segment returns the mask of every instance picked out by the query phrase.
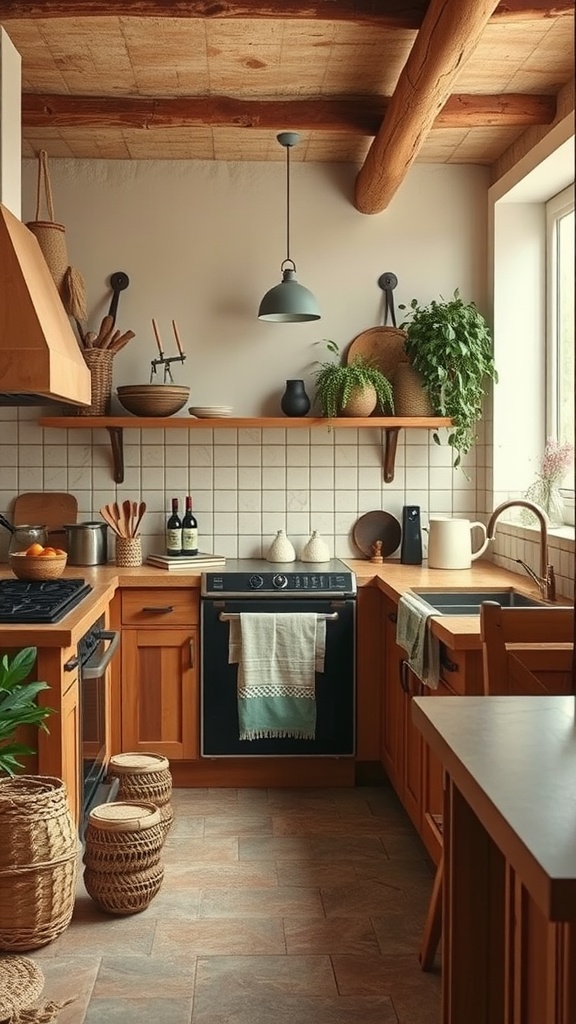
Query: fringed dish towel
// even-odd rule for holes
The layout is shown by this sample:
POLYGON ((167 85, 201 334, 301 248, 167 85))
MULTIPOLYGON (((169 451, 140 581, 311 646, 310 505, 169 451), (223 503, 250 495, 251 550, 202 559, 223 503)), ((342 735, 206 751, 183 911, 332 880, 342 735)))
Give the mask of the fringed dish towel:
POLYGON ((230 620, 229 663, 239 662, 237 689, 240 740, 250 740, 272 738, 314 739, 316 722, 315 672, 323 670, 325 646, 325 620, 319 619, 316 613, 289 613, 276 615, 269 613, 240 613, 239 620, 230 620))
POLYGON ((439 640, 431 634, 428 621, 431 616, 439 614, 416 594, 408 591, 399 598, 397 624, 396 643, 408 653, 408 663, 411 669, 429 688, 436 689, 439 683, 440 667, 439 640))

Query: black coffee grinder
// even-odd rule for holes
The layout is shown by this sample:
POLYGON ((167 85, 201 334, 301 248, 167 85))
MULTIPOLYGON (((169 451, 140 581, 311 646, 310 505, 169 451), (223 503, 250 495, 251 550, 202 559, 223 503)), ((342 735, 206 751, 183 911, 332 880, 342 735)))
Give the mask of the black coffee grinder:
POLYGON ((402 520, 401 563, 406 564, 422 564, 422 541, 420 511, 420 507, 413 505, 403 506, 402 520))

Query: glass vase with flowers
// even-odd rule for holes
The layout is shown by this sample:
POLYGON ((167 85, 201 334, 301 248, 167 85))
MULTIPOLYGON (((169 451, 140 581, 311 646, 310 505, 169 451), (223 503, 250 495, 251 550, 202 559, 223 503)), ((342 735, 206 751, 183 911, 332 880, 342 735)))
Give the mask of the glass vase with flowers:
MULTIPOLYGON (((551 527, 561 527, 564 523, 564 505, 560 488, 567 471, 572 465, 574 457, 574 446, 569 442, 561 443, 549 436, 544 450, 537 479, 533 482, 523 496, 539 505, 546 512, 551 527)), ((523 509, 521 519, 527 525, 533 525, 537 520, 528 509, 523 509)))

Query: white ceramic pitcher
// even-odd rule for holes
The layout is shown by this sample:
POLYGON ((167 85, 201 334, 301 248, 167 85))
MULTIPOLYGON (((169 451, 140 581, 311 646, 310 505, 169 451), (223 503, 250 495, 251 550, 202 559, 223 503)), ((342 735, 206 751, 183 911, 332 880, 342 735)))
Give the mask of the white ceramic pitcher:
POLYGON ((442 569, 463 569, 470 568, 472 561, 476 560, 488 547, 489 541, 484 524, 477 521, 471 522, 467 519, 443 519, 439 518, 429 520, 428 567, 442 569), (482 542, 479 548, 472 550, 472 532, 476 528, 482 532, 482 542))

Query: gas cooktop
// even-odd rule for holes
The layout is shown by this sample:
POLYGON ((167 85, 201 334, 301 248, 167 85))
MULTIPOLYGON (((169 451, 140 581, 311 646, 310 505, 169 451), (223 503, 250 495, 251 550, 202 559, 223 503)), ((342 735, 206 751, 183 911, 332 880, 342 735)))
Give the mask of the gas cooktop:
POLYGON ((92 586, 82 579, 67 578, 47 581, 27 581, 16 579, 8 579, 0 580, 0 623, 22 624, 29 623, 41 624, 58 622, 92 590, 92 586))

